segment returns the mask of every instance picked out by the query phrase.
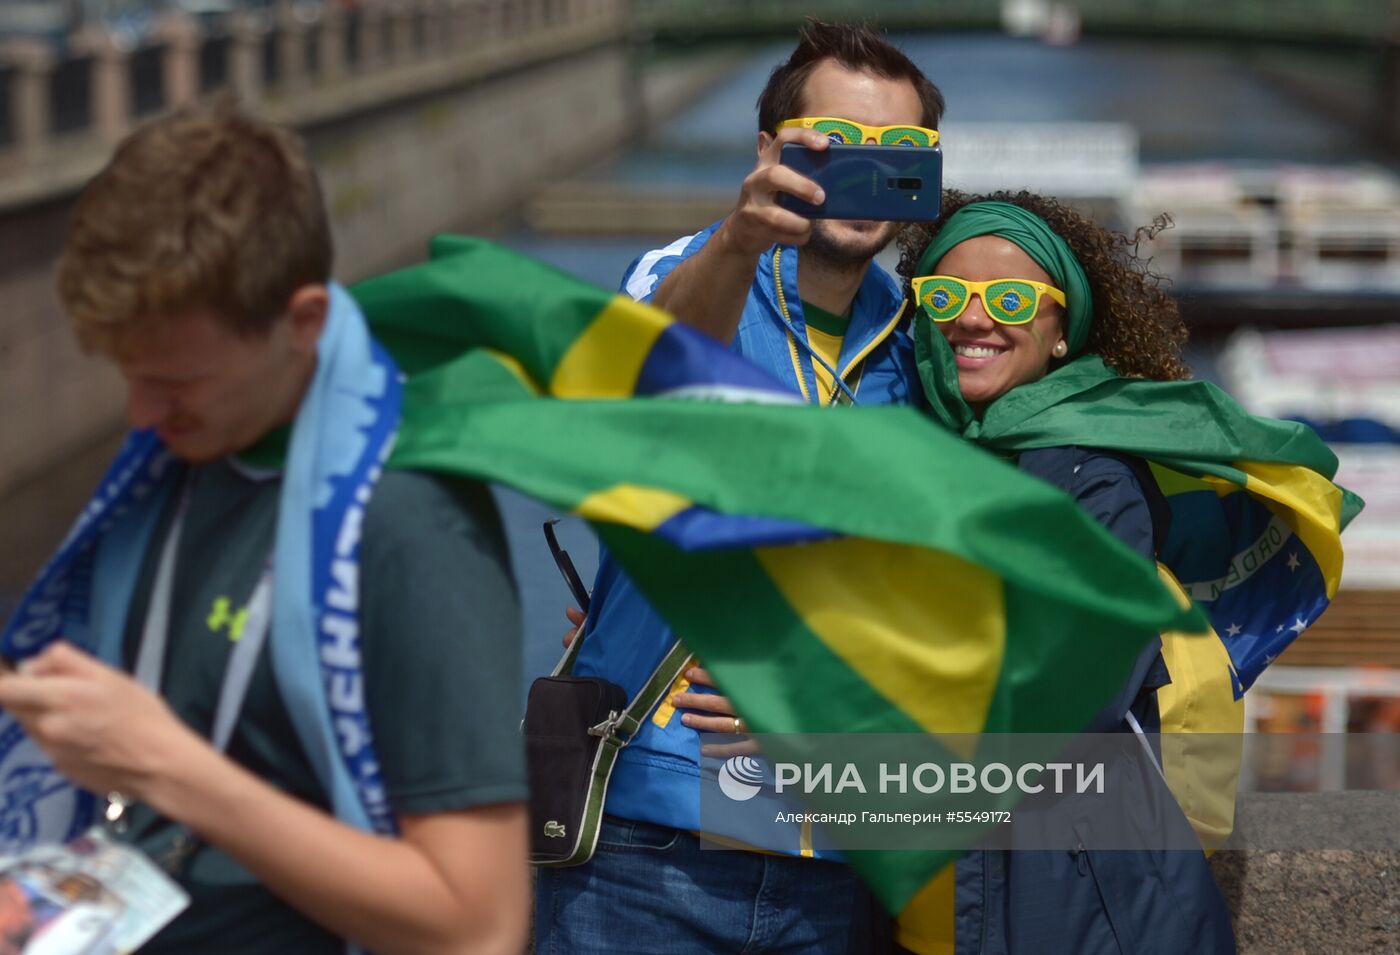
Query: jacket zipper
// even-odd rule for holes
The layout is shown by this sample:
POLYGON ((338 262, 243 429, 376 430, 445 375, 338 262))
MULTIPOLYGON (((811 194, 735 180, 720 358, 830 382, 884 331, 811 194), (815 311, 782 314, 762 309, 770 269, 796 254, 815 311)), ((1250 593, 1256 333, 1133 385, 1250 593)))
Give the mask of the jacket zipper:
MULTIPOLYGON (((874 349, 886 339, 897 325, 907 308, 907 300, 901 300, 899 307, 885 327, 838 372, 835 368, 830 369, 835 376, 830 397, 822 402, 826 406, 836 405, 842 390, 838 381, 846 383, 853 395, 858 393, 860 379, 863 375, 863 367, 857 372, 854 386, 846 380, 853 370, 864 361, 874 349)), ((784 290, 780 268, 782 249, 776 248, 773 257, 773 271, 779 308, 784 320, 789 349, 800 391, 805 402, 811 403, 812 399, 803 373, 801 352, 792 326, 792 321, 784 290)), ((813 372, 814 382, 819 383, 813 361, 813 372)))

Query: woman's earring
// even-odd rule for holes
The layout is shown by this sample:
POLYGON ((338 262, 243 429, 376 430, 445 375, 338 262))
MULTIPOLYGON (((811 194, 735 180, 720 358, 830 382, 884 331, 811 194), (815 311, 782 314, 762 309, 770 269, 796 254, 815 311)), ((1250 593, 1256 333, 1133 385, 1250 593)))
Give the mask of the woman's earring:
POLYGON ((1057 358, 1063 358, 1067 353, 1067 345, 1064 340, 1060 340, 1052 347, 1052 354, 1057 358))

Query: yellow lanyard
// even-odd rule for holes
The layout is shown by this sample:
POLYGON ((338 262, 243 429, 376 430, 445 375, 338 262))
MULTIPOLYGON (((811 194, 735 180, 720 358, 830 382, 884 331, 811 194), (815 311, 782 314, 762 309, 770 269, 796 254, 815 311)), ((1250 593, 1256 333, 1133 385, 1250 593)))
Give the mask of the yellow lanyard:
MULTIPOLYGON (((833 376, 830 394, 821 397, 819 404, 829 406, 837 404, 843 392, 842 381, 855 370, 853 380, 846 384, 852 397, 858 392, 860 380, 863 373, 863 361, 896 327, 908 303, 901 300, 900 306, 885 328, 854 356, 840 372, 831 367, 826 368, 833 376)), ((780 270, 782 249, 776 248, 773 257, 773 270, 779 308, 785 323, 791 358, 801 394, 806 402, 811 403, 813 398, 806 384, 799 345, 793 330, 792 321, 785 294, 780 270)), ((815 364, 821 360, 807 342, 810 363, 814 366, 813 377, 816 382, 815 364)))

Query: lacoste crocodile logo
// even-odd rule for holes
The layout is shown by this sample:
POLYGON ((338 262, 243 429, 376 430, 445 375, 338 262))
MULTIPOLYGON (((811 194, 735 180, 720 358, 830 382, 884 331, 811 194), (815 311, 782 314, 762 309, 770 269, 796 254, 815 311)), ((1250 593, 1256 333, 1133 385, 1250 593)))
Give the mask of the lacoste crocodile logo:
POLYGON ((550 820, 545 823, 543 829, 544 835, 549 838, 566 838, 566 827, 561 823, 555 820, 550 820))

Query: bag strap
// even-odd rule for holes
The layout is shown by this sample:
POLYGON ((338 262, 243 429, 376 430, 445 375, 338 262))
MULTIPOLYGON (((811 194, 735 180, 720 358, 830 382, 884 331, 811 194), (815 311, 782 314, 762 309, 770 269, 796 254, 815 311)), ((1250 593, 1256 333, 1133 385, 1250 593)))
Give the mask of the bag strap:
POLYGON ((566 649, 549 676, 555 677, 564 676, 571 676, 573 667, 581 649, 588 630, 588 618, 579 628, 574 639, 566 649))
POLYGON ((619 747, 626 745, 639 729, 649 713, 653 710, 670 687, 690 663, 692 656, 690 652, 680 641, 676 641, 645 684, 623 712, 611 714, 608 718, 588 730, 589 734, 601 738, 603 743, 619 747))
MULTIPOLYGON (((589 729, 590 735, 600 737, 606 743, 620 747, 627 743, 692 659, 692 654, 681 642, 677 640, 624 711, 611 713, 607 719, 589 729)), ((552 671, 551 676, 570 676, 589 629, 592 618, 590 613, 552 671)))
POLYGON ((628 744, 647 717, 692 659, 690 652, 677 640, 642 688, 622 712, 613 712, 604 720, 587 730, 589 735, 600 740, 594 749, 581 812, 573 826, 576 831, 575 843, 567 856, 542 859, 532 854, 531 861, 536 865, 565 867, 583 864, 592 858, 597 845, 609 781, 622 749, 628 744))

